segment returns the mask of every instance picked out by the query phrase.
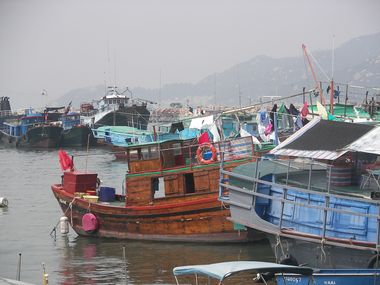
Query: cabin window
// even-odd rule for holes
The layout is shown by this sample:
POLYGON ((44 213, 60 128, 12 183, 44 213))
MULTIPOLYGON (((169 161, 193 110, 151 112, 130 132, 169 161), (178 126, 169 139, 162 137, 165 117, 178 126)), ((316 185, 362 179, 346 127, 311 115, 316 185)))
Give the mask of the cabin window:
POLYGON ((162 177, 158 177, 160 178, 152 178, 151 185, 152 183, 152 188, 153 198, 155 199, 160 198, 164 198, 165 196, 165 189, 164 178, 162 177))
POLYGON ((141 151, 141 158, 142 160, 146 160, 150 158, 149 155, 149 148, 142 148, 141 151))
POLYGON ((187 173, 189 174, 184 174, 184 190, 185 194, 194 193, 195 193, 195 189, 193 173, 187 173))
POLYGON ((146 147, 141 149, 141 155, 143 160, 153 159, 157 159, 159 157, 158 155, 158 151, 157 147, 146 147))
POLYGON ((130 161, 139 160, 139 153, 137 149, 132 149, 134 150, 130 150, 129 153, 129 157, 130 161))
POLYGON ((180 143, 174 143, 172 146, 174 156, 175 155, 180 155, 182 154, 181 145, 180 143))
POLYGON ((159 156, 158 148, 155 145, 154 147, 150 147, 149 150, 149 157, 152 159, 157 159, 159 156))

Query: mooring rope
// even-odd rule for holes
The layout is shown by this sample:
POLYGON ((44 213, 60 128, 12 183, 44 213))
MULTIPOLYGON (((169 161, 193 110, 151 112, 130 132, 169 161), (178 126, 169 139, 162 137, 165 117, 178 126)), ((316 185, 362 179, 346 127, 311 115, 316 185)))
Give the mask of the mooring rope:
POLYGON ((326 253, 324 249, 324 246, 326 241, 323 237, 321 240, 321 253, 320 257, 322 262, 325 262, 327 259, 326 253))
MULTIPOLYGON (((75 200, 78 197, 74 197, 74 198, 69 204, 67 209, 65 210, 64 214, 65 216, 67 212, 70 208, 71 213, 70 214, 71 221, 71 225, 73 225, 73 220, 72 209, 72 205, 75 200)), ((54 237, 56 240, 56 229, 60 223, 60 219, 50 233, 50 235, 51 237, 54 231, 54 237)))
POLYGON ((276 262, 280 261, 279 260, 277 252, 278 247, 280 247, 282 255, 283 256, 285 256, 285 254, 281 241, 280 235, 278 234, 276 238, 276 244, 274 249, 276 250, 274 250, 275 254, 276 262))

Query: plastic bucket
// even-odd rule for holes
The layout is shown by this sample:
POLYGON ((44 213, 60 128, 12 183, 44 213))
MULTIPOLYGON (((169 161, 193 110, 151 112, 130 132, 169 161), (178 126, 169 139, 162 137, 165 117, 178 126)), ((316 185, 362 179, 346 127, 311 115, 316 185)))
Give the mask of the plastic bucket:
POLYGON ((109 187, 100 187, 99 192, 99 200, 103 202, 111 202, 115 200, 115 188, 109 187))
POLYGON ((212 151, 206 151, 204 152, 203 152, 202 156, 204 160, 210 160, 212 157, 212 151))

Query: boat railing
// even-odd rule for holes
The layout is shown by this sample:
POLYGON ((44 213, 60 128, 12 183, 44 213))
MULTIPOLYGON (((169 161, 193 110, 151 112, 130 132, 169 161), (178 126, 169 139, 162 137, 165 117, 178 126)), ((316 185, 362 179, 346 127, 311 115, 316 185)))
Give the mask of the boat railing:
POLYGON ((183 168, 187 168, 192 171, 195 168, 219 165, 222 160, 227 164, 233 161, 237 161, 241 160, 247 162, 252 160, 254 156, 255 148, 251 137, 245 137, 219 142, 211 143, 206 147, 202 144, 189 140, 185 143, 180 140, 172 142, 155 143, 129 148, 126 152, 128 163, 129 173, 134 174, 138 174, 150 172, 162 172, 176 170, 183 168))
MULTIPOLYGON (((324 192, 310 188, 310 182, 307 188, 290 185, 287 181, 280 183, 271 178, 266 180, 263 174, 259 171, 260 157, 256 161, 254 171, 248 175, 229 171, 221 169, 221 175, 219 199, 227 204, 250 211, 256 211, 257 206, 260 207, 260 203, 281 203, 279 218, 277 224, 273 224, 279 233, 287 232, 292 230, 284 225, 287 218, 285 211, 293 207, 307 208, 322 213, 322 225, 312 225, 320 230, 319 240, 324 241, 336 242, 336 239, 328 233, 329 229, 327 219, 335 214, 345 215, 350 220, 371 219, 376 221, 376 240, 366 241, 359 240, 355 244, 355 237, 345 239, 351 243, 350 247, 362 249, 374 248, 380 251, 380 201, 358 196, 348 196, 343 194, 331 193, 328 188, 324 192), (342 201, 360 203, 371 206, 379 210, 373 211, 355 211, 348 207, 335 207, 335 201, 339 199, 342 201), (277 189, 283 189, 276 195, 271 195, 270 192, 258 191, 264 188, 274 187, 277 189), (294 192, 303 193, 304 199, 294 199, 294 192), (244 201, 240 199, 234 199, 240 194, 244 196, 248 196, 252 198, 244 201), (317 201, 313 201, 317 196, 321 198, 317 201)), ((287 171, 287 178, 288 178, 290 171, 287 171)))
MULTIPOLYGON (((270 159, 271 163, 285 176, 281 182, 286 185, 293 183, 292 178, 292 174, 303 172, 304 175, 307 170, 308 175, 307 177, 303 175, 307 180, 303 182, 307 183, 307 190, 312 190, 312 184, 314 184, 313 188, 317 188, 313 181, 313 174, 316 170, 320 170, 325 171, 327 178, 326 185, 319 185, 318 191, 322 191, 330 192, 332 166, 318 161, 312 160, 308 160, 298 159, 294 160, 288 159, 276 159, 274 160, 267 156, 261 157, 256 156, 251 160, 256 161, 255 168, 255 177, 263 173, 258 173, 259 165, 261 161, 270 159)), ((229 191, 220 186, 220 199, 228 200, 229 191)), ((221 177, 228 176, 224 171, 223 162, 224 161, 222 158, 221 177)), ((240 175, 235 173, 230 176, 238 176, 240 175)), ((230 179, 224 178, 225 181, 229 181, 230 179)), ((276 182, 280 184, 280 181, 276 182)))

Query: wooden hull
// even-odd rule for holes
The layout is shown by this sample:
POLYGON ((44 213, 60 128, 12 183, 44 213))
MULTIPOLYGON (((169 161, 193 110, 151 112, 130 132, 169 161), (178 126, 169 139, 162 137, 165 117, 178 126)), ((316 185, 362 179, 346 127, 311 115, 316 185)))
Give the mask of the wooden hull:
POLYGON ((246 232, 237 231, 233 229, 233 224, 226 219, 229 217, 229 210, 224 207, 217 199, 217 193, 206 195, 202 198, 194 199, 177 203, 154 205, 125 207, 124 205, 120 206, 112 206, 99 203, 91 203, 83 199, 76 198, 71 194, 66 192, 61 185, 53 185, 52 190, 62 209, 68 218, 74 230, 80 235, 84 236, 127 239, 167 241, 202 242, 240 242, 247 241, 247 237, 246 232), (84 214, 88 213, 89 209, 91 213, 95 215, 98 220, 99 226, 95 232, 87 232, 83 230, 82 223, 82 218, 84 214), (69 203, 72 203, 72 210, 69 209, 69 203))

